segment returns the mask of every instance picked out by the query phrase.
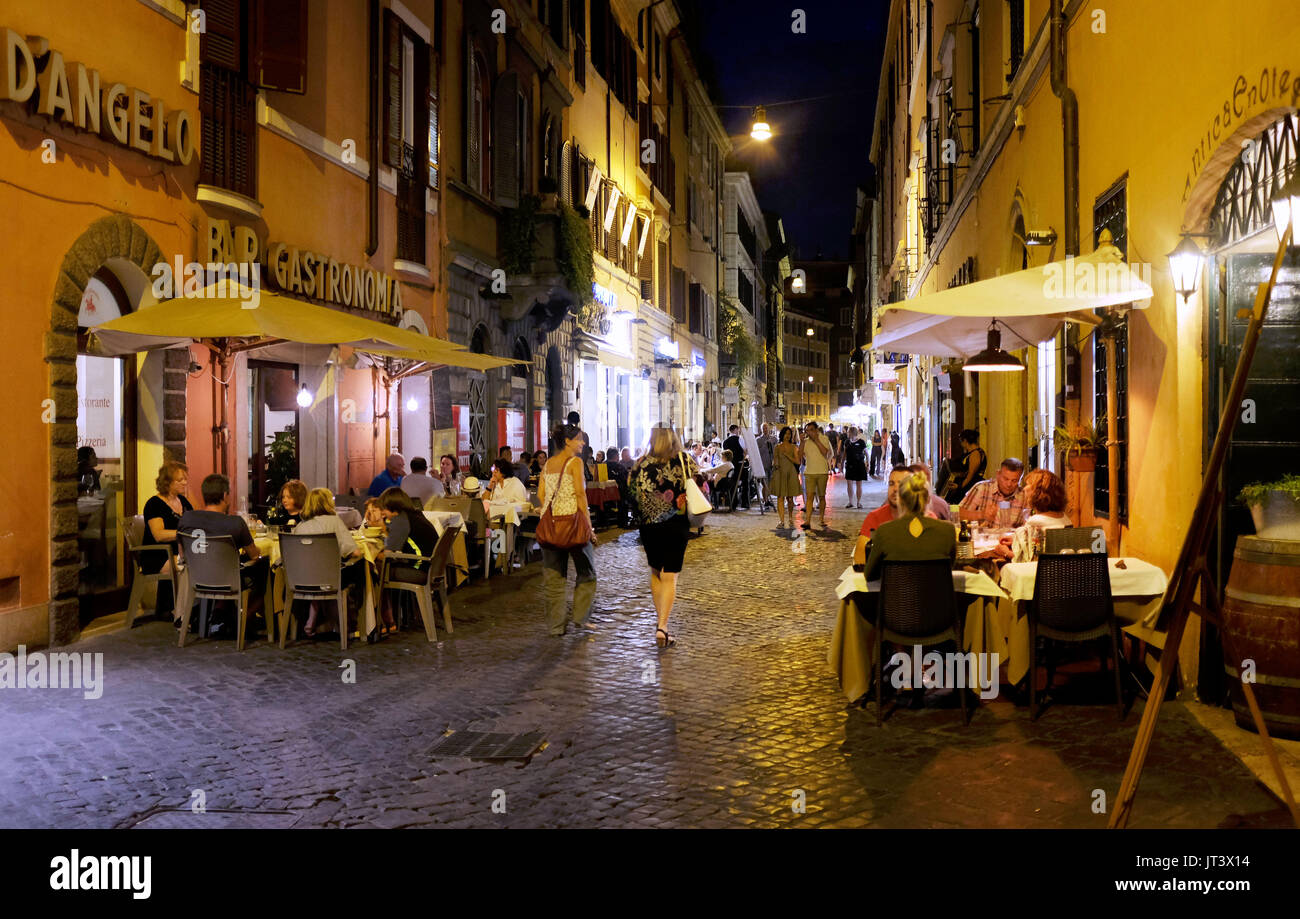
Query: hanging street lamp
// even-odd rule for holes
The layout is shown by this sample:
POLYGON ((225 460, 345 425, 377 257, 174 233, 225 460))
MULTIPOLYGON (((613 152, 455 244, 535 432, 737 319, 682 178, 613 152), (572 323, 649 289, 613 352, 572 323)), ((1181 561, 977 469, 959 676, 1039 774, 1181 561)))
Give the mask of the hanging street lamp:
POLYGON ((755 107, 753 114, 753 118, 750 135, 754 139, 760 141, 768 141, 772 136, 772 131, 766 119, 766 114, 765 109, 762 105, 755 107))
POLYGON ((1025 371, 1025 365, 1015 357, 1000 348, 1001 335, 997 327, 999 322, 995 319, 991 321, 988 333, 986 348, 964 363, 963 369, 972 372, 1000 372, 1025 371))

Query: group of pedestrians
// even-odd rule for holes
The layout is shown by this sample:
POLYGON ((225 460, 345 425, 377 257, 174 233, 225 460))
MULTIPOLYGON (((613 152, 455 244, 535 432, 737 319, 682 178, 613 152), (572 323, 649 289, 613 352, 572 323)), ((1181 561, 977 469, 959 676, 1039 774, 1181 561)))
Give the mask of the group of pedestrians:
MULTIPOLYGON (((595 598, 597 576, 593 548, 596 541, 586 498, 584 470, 581 458, 587 440, 573 414, 553 432, 553 452, 543 468, 538 487, 538 500, 543 509, 536 536, 543 550, 543 586, 549 634, 564 636, 570 623, 585 631, 596 631, 587 621, 595 598), (576 580, 571 613, 566 615, 566 582, 570 559, 575 564, 576 580)), ((656 613, 655 642, 661 650, 675 645, 677 639, 667 628, 677 593, 677 579, 682 569, 689 530, 687 511, 688 482, 693 484, 699 468, 670 426, 653 428, 648 449, 628 470, 628 490, 637 519, 650 577, 650 593, 656 613)))

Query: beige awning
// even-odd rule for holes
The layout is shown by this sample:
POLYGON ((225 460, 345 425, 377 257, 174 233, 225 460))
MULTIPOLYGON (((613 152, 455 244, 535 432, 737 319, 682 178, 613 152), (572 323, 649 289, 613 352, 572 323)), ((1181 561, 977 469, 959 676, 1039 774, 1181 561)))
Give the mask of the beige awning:
POLYGON ((968 357, 985 349, 990 321, 998 319, 1002 333, 1002 346, 1009 352, 1050 339, 1067 319, 1096 323, 1092 310, 1126 303, 1144 309, 1153 295, 1151 287, 1113 245, 1104 245, 1088 255, 1067 259, 883 306, 871 348, 897 352, 945 357, 968 357))
POLYGON ((237 283, 216 282, 197 295, 166 300, 109 321, 90 330, 93 352, 110 357, 198 342, 241 340, 240 350, 288 342, 312 345, 347 345, 366 352, 384 349, 417 349, 423 354, 449 354, 461 351, 463 346, 418 332, 269 291, 251 289, 237 283))

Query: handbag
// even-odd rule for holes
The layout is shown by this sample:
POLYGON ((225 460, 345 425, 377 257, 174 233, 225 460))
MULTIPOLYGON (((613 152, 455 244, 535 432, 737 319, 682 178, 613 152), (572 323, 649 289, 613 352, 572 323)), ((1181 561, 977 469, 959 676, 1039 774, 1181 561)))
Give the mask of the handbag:
POLYGON ((589 517, 585 514, 578 512, 565 515, 554 515, 551 506, 555 497, 562 486, 569 463, 566 462, 555 490, 549 495, 537 525, 535 538, 538 543, 545 548, 555 551, 567 551, 581 548, 594 539, 594 534, 589 517))
POLYGON ((684 456, 680 456, 685 484, 686 508, 689 514, 699 516, 709 513, 713 510, 713 506, 693 478, 686 471, 684 456))

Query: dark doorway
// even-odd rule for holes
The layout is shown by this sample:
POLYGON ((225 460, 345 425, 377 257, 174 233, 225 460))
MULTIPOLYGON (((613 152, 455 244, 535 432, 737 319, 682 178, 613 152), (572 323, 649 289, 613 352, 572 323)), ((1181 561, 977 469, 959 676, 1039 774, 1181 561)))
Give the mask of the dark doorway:
POLYGON ((298 367, 292 364, 249 360, 249 481, 248 493, 251 497, 251 511, 263 517, 267 509, 275 503, 282 485, 299 476, 298 367))

